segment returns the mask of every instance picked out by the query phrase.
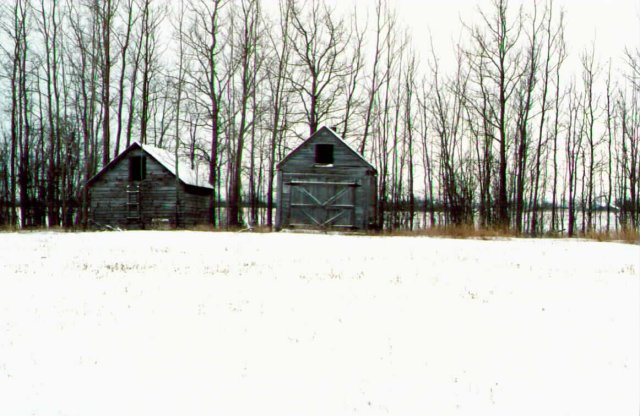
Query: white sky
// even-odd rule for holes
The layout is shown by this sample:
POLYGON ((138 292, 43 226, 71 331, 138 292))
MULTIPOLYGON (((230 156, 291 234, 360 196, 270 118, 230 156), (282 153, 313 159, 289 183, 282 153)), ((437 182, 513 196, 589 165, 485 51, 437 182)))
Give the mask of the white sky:
MULTIPOLYGON (((595 42, 596 57, 603 63, 612 58, 614 65, 621 63, 621 57, 625 47, 640 48, 640 0, 554 0, 556 13, 561 9, 565 10, 565 36, 567 41, 569 54, 567 65, 576 65, 580 53, 595 42)), ((411 32, 415 49, 423 57, 429 55, 428 37, 430 29, 433 36, 435 48, 445 68, 452 59, 452 45, 458 42, 462 29, 461 19, 470 24, 476 20, 478 7, 489 12, 491 8, 491 0, 388 0, 390 6, 396 10, 399 22, 407 27, 411 32)), ((355 3, 360 17, 364 19, 369 12, 370 28, 373 24, 375 0, 324 0, 331 4, 336 4, 340 10, 353 10, 351 5, 355 3)), ((510 9, 515 10, 521 4, 525 6, 525 11, 530 10, 534 0, 510 0, 510 9)), ((277 4, 278 0, 264 0, 267 7, 277 4)), ((539 4, 544 4, 545 0, 539 0, 539 4)))
MULTIPOLYGON (((640 0, 554 0, 557 10, 564 9, 566 13, 566 36, 569 53, 577 55, 595 40, 596 54, 605 60, 610 57, 615 60, 621 54, 625 47, 640 47, 640 0)), ((462 27, 460 20, 473 23, 478 5, 484 10, 490 10, 490 0, 389 0, 389 4, 394 5, 400 18, 412 31, 416 48, 421 44, 420 38, 426 39, 430 28, 436 45, 447 48, 457 40, 462 27)), ((525 5, 525 9, 531 9, 532 0, 511 0, 510 5, 514 10, 521 4, 525 5)), ((373 0, 363 0, 368 2, 373 0)))

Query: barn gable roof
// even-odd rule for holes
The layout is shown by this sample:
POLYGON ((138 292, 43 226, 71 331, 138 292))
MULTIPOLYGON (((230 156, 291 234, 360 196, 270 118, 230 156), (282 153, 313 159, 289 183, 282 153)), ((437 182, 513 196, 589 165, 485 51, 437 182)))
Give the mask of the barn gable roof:
POLYGON ((375 167, 368 161, 357 151, 350 145, 334 130, 326 126, 324 126, 315 132, 308 138, 301 143, 295 148, 286 155, 277 165, 277 169, 280 169, 282 165, 286 164, 286 162, 302 148, 306 146, 310 142, 314 141, 320 134, 321 132, 326 131, 333 135, 335 139, 362 162, 368 167, 374 171, 376 171, 375 167))
MULTIPOLYGON (((136 149, 140 149, 166 169, 171 175, 175 176, 175 155, 170 151, 135 141, 105 166, 94 176, 86 183, 90 185, 125 158, 128 153, 136 149)), ((209 173, 207 169, 198 169, 197 164, 195 170, 189 167, 191 163, 187 158, 178 157, 179 169, 179 180, 186 185, 203 188, 214 189, 209 183, 209 173)))

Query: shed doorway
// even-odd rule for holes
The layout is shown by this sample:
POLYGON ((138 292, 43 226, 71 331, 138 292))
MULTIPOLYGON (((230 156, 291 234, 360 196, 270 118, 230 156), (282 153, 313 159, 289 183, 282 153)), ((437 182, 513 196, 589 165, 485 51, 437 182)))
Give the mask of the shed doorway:
POLYGON ((332 182, 305 180, 297 181, 290 181, 290 215, 289 224, 294 227, 343 228, 356 228, 356 222, 355 207, 357 182, 340 181, 332 182))

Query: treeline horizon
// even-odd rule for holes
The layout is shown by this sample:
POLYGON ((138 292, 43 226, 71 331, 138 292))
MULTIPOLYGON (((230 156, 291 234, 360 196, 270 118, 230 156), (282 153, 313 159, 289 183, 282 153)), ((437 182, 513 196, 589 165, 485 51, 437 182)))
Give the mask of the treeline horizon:
POLYGON ((458 45, 452 45, 456 63, 446 71, 430 39, 413 39, 385 0, 374 0, 365 20, 363 9, 341 12, 318 0, 280 0, 276 8, 268 8, 259 0, 6 0, 0 10, 0 227, 90 227, 87 181, 134 141, 168 149, 196 164, 206 165, 214 191, 209 221, 214 228, 274 223, 276 163, 323 124, 331 127, 375 166, 378 172, 378 228, 416 229, 415 214, 431 215, 430 225, 475 225, 531 235, 562 232, 570 236, 595 230, 598 212, 606 212, 606 224, 598 224, 604 231, 640 228, 640 45, 627 45, 624 54, 599 61, 595 46, 570 54, 564 37, 567 15, 549 0, 512 8, 505 0, 479 1, 476 21, 465 23, 458 45), (567 68, 569 57, 580 63, 577 68, 567 68))

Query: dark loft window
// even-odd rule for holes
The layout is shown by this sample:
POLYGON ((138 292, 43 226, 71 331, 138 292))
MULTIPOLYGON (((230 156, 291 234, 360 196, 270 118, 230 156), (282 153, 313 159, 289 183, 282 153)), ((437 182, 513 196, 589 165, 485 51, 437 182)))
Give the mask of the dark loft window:
POLYGON ((142 156, 133 156, 129 158, 129 181, 140 181, 145 179, 146 175, 146 159, 142 156))
POLYGON ((315 147, 315 163, 320 164, 334 164, 334 156, 333 152, 334 146, 331 144, 317 144, 315 147))

